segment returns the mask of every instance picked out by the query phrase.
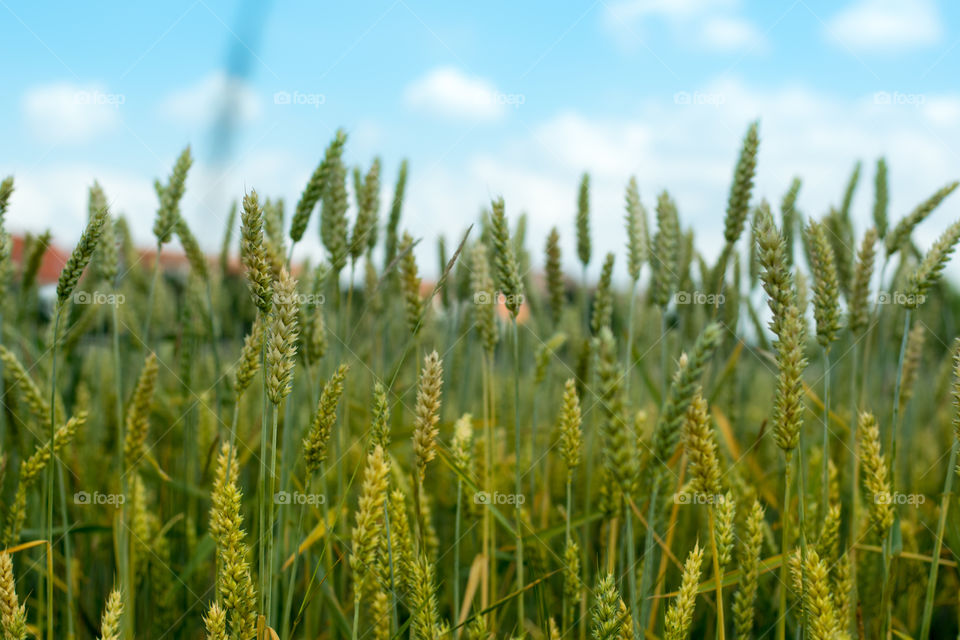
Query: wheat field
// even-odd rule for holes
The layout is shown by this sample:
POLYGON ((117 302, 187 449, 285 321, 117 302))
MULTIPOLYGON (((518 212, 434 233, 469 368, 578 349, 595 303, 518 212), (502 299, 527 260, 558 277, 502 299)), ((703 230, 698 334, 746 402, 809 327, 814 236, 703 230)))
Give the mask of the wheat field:
POLYGON ((617 218, 591 211, 590 176, 570 188, 570 218, 544 238, 527 238, 525 218, 498 197, 461 237, 437 239, 440 265, 417 264, 424 241, 404 231, 405 162, 392 182, 376 159, 367 168, 346 166, 347 136, 337 132, 294 207, 249 189, 230 210, 219 257, 206 255, 179 208, 193 159, 189 147, 156 186, 158 205, 153 217, 154 251, 142 251, 99 183, 89 187, 89 219, 52 292, 38 283, 50 233, 28 237, 16 263, 3 221, 16 186, 12 177, 0 183, 0 362, 2 369, 0 615, 4 638, 439 639, 913 638, 958 637, 960 510, 952 502, 960 434, 960 349, 954 317, 960 293, 942 273, 960 236, 960 220, 926 247, 912 238, 934 209, 951 207, 956 184, 928 185, 931 196, 910 211, 888 211, 887 163, 854 167, 846 189, 827 213, 798 210, 799 177, 784 194, 758 194, 753 186, 760 135, 755 122, 731 154, 733 169, 719 258, 707 261, 670 193, 641 193, 642 175, 628 182, 617 218), (622 224, 623 250, 600 257, 592 250, 591 225, 622 224), (292 262, 293 247, 308 233, 319 233, 325 255, 292 262), (850 203, 857 192, 873 202, 869 229, 853 223, 850 203), (572 238, 582 273, 564 273, 560 237, 572 238), (188 269, 163 269, 161 257, 183 252, 188 269), (589 265, 602 265, 598 281, 587 279, 589 265))

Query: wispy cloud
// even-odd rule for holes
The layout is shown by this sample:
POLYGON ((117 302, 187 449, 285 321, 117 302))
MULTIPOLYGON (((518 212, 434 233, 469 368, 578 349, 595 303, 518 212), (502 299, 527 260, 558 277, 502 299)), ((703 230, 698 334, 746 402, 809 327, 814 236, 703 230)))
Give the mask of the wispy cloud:
POLYGON ((937 44, 942 37, 943 29, 940 14, 933 0, 914 0, 910 2, 902 2, 898 0, 859 0, 839 12, 828 21, 825 27, 828 37, 843 46, 859 51, 874 53, 898 53, 904 50, 931 46, 937 44))
POLYGON ((506 110, 507 96, 499 92, 491 82, 483 78, 468 75, 454 67, 445 66, 433 69, 410 84, 405 91, 405 101, 410 107, 428 113, 451 118, 481 121, 495 120, 503 116, 506 110))
POLYGON ((193 84, 171 92, 159 103, 159 111, 164 117, 184 125, 195 127, 209 126, 218 116, 226 110, 232 111, 232 115, 239 124, 248 123, 257 119, 262 113, 262 104, 259 95, 247 84, 220 71, 216 71, 202 78, 193 84))
POLYGON ((738 51, 761 50, 767 46, 767 42, 764 36, 752 22, 738 17, 716 16, 705 21, 702 26, 703 42, 711 49, 721 51, 738 51))
POLYGON ((81 85, 69 82, 57 82, 30 88, 24 94, 21 104, 23 115, 29 128, 36 137, 44 142, 60 144, 77 144, 90 141, 116 128, 120 121, 120 112, 126 101, 125 95, 111 92, 99 85, 81 85))
POLYGON ((609 32, 625 47, 632 47, 639 38, 643 38, 658 23, 669 28, 676 41, 690 47, 702 46, 711 51, 730 52, 763 51, 768 43, 758 27, 742 14, 740 3, 736 0, 621 0, 608 4, 604 13, 604 23, 609 32))

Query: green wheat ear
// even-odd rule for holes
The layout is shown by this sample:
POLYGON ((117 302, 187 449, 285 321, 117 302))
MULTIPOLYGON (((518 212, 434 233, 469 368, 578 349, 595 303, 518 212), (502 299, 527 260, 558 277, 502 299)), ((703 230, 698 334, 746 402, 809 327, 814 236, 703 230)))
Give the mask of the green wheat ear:
POLYGON ((683 567, 680 590, 670 605, 665 616, 664 629, 664 640, 684 640, 689 637, 691 623, 693 618, 703 556, 703 551, 697 543, 688 555, 683 567))
POLYGON ((839 211, 841 218, 845 221, 849 220, 852 203, 859 181, 862 168, 862 163, 858 160, 854 166, 847 184, 845 190, 840 210, 839 211))
POLYGON ((759 278, 768 297, 768 305, 772 314, 770 329, 778 337, 782 330, 781 326, 785 308, 795 302, 795 295, 793 277, 789 269, 787 257, 788 251, 784 238, 776 228, 769 208, 761 205, 755 217, 754 234, 757 245, 757 261, 760 269, 759 278))
POLYGON ((215 600, 210 606, 207 613, 203 618, 204 626, 207 632, 207 640, 230 640, 227 634, 226 619, 226 612, 215 600))
POLYGON ((560 445, 560 450, 566 466, 568 475, 580 464, 582 445, 581 420, 581 410, 575 380, 571 378, 565 382, 562 407, 558 426, 560 445))
POLYGON ((0 622, 6 639, 13 640, 24 640, 28 635, 26 616, 26 606, 19 603, 15 587, 15 581, 12 556, 4 550, 0 555, 0 622))
POLYGON ((282 267, 275 286, 273 312, 271 316, 271 323, 265 356, 268 396, 272 403, 279 404, 291 391, 299 331, 299 305, 297 301, 296 280, 282 267))
POLYGON ((387 497, 389 466, 381 447, 377 446, 368 454, 358 507, 356 514, 356 523, 352 531, 352 550, 350 558, 350 564, 353 571, 358 600, 369 598, 373 593, 376 583, 376 575, 374 571, 377 553, 382 533, 381 521, 385 502, 387 497))
POLYGON ((342 129, 338 129, 333 139, 327 148, 324 157, 315 170, 304 189, 297 204, 290 228, 290 237, 293 242, 299 242, 304 234, 313 211, 322 196, 330 178, 332 166, 342 155, 346 140, 346 134, 342 129))
POLYGON ((606 255, 603 265, 599 282, 595 294, 591 327, 596 336, 605 328, 610 329, 611 325, 613 309, 612 276, 615 255, 611 252, 606 255))
POLYGON ((90 261, 97 246, 104 226, 108 220, 108 212, 105 208, 97 211, 91 218, 82 234, 79 242, 74 249, 61 272, 57 287, 57 296, 58 306, 63 306, 71 296, 84 270, 90 261))
POLYGON ((352 260, 356 261, 366 252, 372 250, 377 241, 377 229, 379 209, 380 175, 380 158, 375 158, 367 174, 360 182, 357 193, 358 209, 354 227, 350 241, 350 253, 352 260))
POLYGON ((349 369, 346 364, 341 364, 325 384, 307 436, 303 441, 304 457, 308 472, 313 473, 320 469, 328 454, 327 448, 337 416, 337 407, 344 390, 343 384, 349 369))
POLYGON ((185 190, 185 182, 190 168, 193 162, 190 146, 187 146, 178 157, 166 185, 155 181, 155 188, 160 201, 153 228, 153 232, 157 240, 158 246, 168 243, 173 235, 175 225, 180 216, 179 205, 185 190))
POLYGON ((417 469, 421 483, 424 478, 427 465, 436 456, 436 440, 438 433, 436 425, 439 420, 440 399, 442 388, 442 362, 437 352, 433 351, 425 357, 416 400, 413 445, 417 469))
MULTIPOLYGON (((100 239, 94 252, 93 267, 99 278, 113 285, 119 269, 119 259, 114 222, 108 213, 102 229, 100 239)), ((89 218, 93 218, 99 210, 104 210, 108 209, 105 193, 96 180, 89 190, 88 206, 89 218)))
POLYGON ((404 300, 407 325, 411 335, 416 335, 420 329, 420 319, 423 303, 420 296, 420 290, 421 280, 417 263, 413 250, 415 243, 409 233, 404 232, 400 247, 401 256, 400 261, 400 282, 404 300))
POLYGON ((678 216, 676 206, 667 192, 663 191, 658 198, 656 209, 657 230, 652 242, 650 261, 652 272, 649 297, 651 301, 662 308, 667 306, 679 280, 679 253, 680 233, 678 216))
POLYGON ((13 176, 6 176, 0 183, 0 225, 3 225, 5 221, 4 219, 9 205, 9 201, 14 189, 14 180, 13 176))
POLYGON ((803 372, 808 364, 804 354, 806 337, 806 328, 797 306, 791 304, 782 310, 782 315, 778 323, 780 327, 780 335, 776 343, 778 372, 776 391, 774 401, 773 422, 774 434, 777 445, 786 452, 790 452, 797 447, 803 422, 804 404, 803 372))
POLYGON ((263 230, 263 211, 256 191, 252 190, 243 198, 243 212, 241 218, 241 260, 246 269, 249 288, 254 302, 260 311, 265 314, 269 313, 272 305, 272 278, 267 259, 263 230))
POLYGON ((899 221, 895 227, 884 236, 885 252, 888 258, 901 249, 910 237, 914 229, 936 209, 948 196, 960 186, 960 182, 954 181, 941 188, 920 204, 906 216, 899 221))
POLYGON ((498 340, 498 333, 496 321, 496 309, 493 303, 495 286, 491 277, 486 245, 479 241, 471 250, 471 287, 473 295, 473 316, 481 342, 488 354, 493 354, 498 340))
POLYGON ((492 242, 497 279, 497 285, 506 298, 505 305, 514 317, 518 315, 523 299, 524 290, 516 257, 514 244, 510 240, 509 226, 506 219, 504 202, 502 196, 492 202, 492 242))
POLYGON ((949 227, 944 232, 934 243, 914 272, 910 277, 908 292, 904 304, 907 308, 914 309, 920 306, 924 302, 927 291, 939 278, 960 237, 960 219, 949 227))
POLYGON ((872 227, 865 232, 860 248, 857 254, 857 261, 854 273, 848 304, 848 326, 853 333, 860 333, 866 328, 869 320, 870 307, 869 302, 870 284, 873 276, 875 257, 875 247, 878 236, 877 228, 872 227))
POLYGON ((740 558, 739 566, 742 577, 734 597, 732 608, 735 628, 738 638, 748 638, 752 635, 755 616, 755 605, 758 588, 759 566, 763 548, 764 534, 764 511, 762 506, 758 501, 754 500, 751 510, 747 517, 746 524, 746 535, 741 539, 740 558))
POLYGON ((636 178, 631 176, 627 186, 625 198, 626 204, 626 214, 625 219, 627 235, 628 273, 633 281, 639 280, 642 265, 648 261, 650 239, 647 224, 647 212, 640 199, 636 178))
POLYGON ((682 424, 688 408, 695 396, 699 381, 708 360, 715 350, 720 341, 722 330, 720 324, 714 323, 705 328, 697 340, 691 356, 682 355, 668 393, 664 410, 657 422, 654 432, 654 459, 664 466, 670 458, 679 438, 682 424))
POLYGON ((620 633, 624 621, 620 606, 620 598, 612 574, 604 574, 599 579, 595 592, 595 602, 592 612, 592 633, 594 638, 616 638, 620 633))
POLYGON ((561 260, 560 237, 557 228, 553 226, 546 241, 545 254, 546 258, 545 265, 546 285, 552 322, 555 325, 559 323, 562 314, 565 297, 565 288, 561 260))
POLYGON ((110 594, 107 600, 106 606, 102 615, 100 640, 119 640, 121 636, 120 633, 120 625, 123 608, 123 602, 121 592, 117 589, 113 589, 110 594))
POLYGON ((581 179, 578 194, 576 222, 577 250, 578 259, 585 268, 589 264, 591 256, 590 217, 590 179, 589 174, 584 173, 581 179))
POLYGON ((806 230, 809 260, 814 281, 814 315, 816 320, 818 341, 826 349, 836 339, 840 326, 839 287, 836 263, 833 251, 828 240, 827 231, 823 223, 811 221, 806 230))
POLYGON ((209 269, 207 259, 196 238, 183 218, 178 218, 175 226, 175 230, 187 257, 191 268, 194 273, 204 281, 209 280, 209 269))
POLYGON ((753 122, 749 126, 744 138, 729 195, 724 225, 724 235, 726 243, 731 246, 735 244, 742 232, 748 213, 756 167, 756 158, 759 145, 758 122, 753 122))
POLYGON ((885 158, 881 157, 877 159, 874 186, 874 195, 873 218, 877 233, 880 239, 884 239, 886 235, 888 226, 888 202, 889 200, 888 191, 887 167, 885 158))
POLYGON ((390 265, 397 253, 398 241, 398 231, 405 194, 408 169, 408 160, 403 160, 400 166, 385 230, 384 255, 384 268, 390 265))
POLYGON ((695 493, 712 496, 720 494, 721 473, 717 451, 716 436, 711 426, 707 403, 702 395, 702 391, 698 386, 687 410, 682 433, 684 446, 692 479, 691 488, 695 493))
POLYGON ((780 207, 781 215, 782 233, 785 245, 786 257, 788 268, 793 266, 793 259, 794 235, 800 221, 800 213, 797 208, 796 203, 802 183, 799 177, 794 177, 790 186, 782 198, 780 207))

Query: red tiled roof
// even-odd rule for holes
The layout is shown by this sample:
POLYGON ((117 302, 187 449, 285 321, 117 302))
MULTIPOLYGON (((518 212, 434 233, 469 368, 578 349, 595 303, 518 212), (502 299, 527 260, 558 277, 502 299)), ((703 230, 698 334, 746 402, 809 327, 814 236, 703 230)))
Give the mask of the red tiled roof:
MULTIPOLYGON (((57 282, 60 274, 69 257, 69 253, 50 243, 47 248, 37 275, 38 284, 43 285, 57 282)), ((25 237, 21 235, 12 235, 12 262, 18 266, 22 263, 25 244, 25 237)))

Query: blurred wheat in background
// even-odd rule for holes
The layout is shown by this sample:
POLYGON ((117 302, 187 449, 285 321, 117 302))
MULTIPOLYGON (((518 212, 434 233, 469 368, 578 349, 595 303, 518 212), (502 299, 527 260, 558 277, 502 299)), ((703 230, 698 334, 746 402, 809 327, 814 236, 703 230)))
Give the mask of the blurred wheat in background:
MULTIPOLYGON (((668 191, 648 198, 633 177, 626 185, 622 252, 593 255, 590 176, 569 188, 575 216, 543 238, 527 239, 525 217, 497 197, 461 238, 440 241, 438 278, 425 280, 417 260, 422 239, 402 230, 407 164, 401 164, 392 200, 380 203, 381 162, 350 170, 342 159, 348 136, 338 131, 294 208, 252 189, 236 196, 219 257, 204 254, 179 208, 192 161, 187 147, 166 179, 156 183, 155 252, 140 252, 100 184, 89 189, 89 223, 61 266, 53 298, 42 287, 50 237, 29 236, 14 256, 12 237, 0 230, 3 547, 0 557, 0 620, 5 638, 440 638, 855 638, 956 636, 959 604, 957 508, 951 509, 960 433, 960 341, 953 342, 957 290, 940 276, 960 236, 958 221, 927 248, 914 243, 914 231, 957 187, 948 183, 911 211, 888 219, 886 162, 875 164, 873 227, 856 229, 849 208, 864 171, 858 162, 838 204, 821 217, 797 210, 798 177, 776 208, 753 189, 761 130, 755 122, 747 130, 733 173, 719 258, 709 264, 668 191), (294 244, 317 229, 327 256, 317 264, 292 260, 294 244), (574 235, 583 274, 563 274, 559 237, 574 235), (174 242, 183 249, 183 268, 170 268, 174 242), (590 281, 585 268, 602 259, 599 281, 590 281)), ((9 177, 0 184, 0 225, 17 184, 9 177)))

